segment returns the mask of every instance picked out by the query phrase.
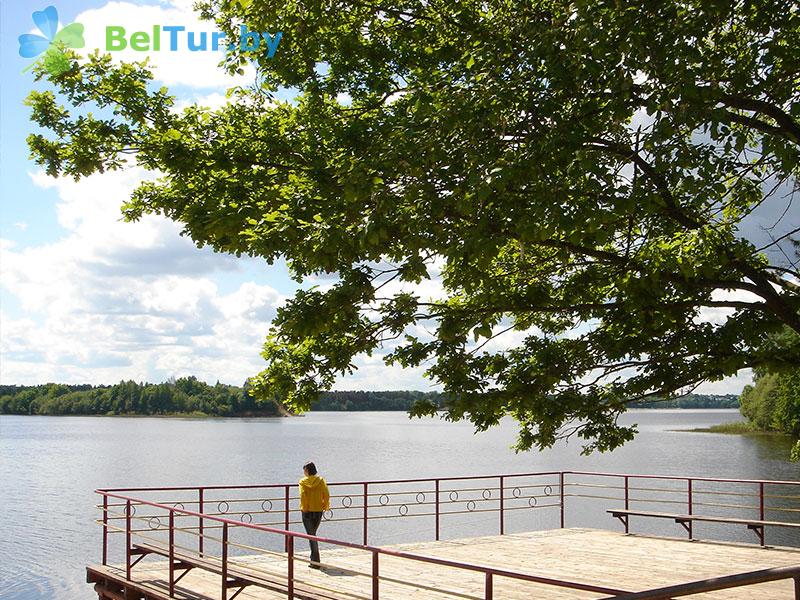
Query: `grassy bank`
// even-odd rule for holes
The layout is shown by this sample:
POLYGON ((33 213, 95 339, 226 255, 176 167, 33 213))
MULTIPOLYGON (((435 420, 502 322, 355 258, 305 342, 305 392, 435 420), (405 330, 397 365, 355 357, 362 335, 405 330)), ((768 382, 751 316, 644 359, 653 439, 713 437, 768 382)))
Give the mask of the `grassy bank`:
POLYGON ((762 435, 787 435, 780 432, 770 431, 765 431, 758 428, 749 422, 735 422, 731 423, 724 423, 703 428, 696 428, 683 431, 700 432, 720 433, 727 434, 739 434, 762 435))

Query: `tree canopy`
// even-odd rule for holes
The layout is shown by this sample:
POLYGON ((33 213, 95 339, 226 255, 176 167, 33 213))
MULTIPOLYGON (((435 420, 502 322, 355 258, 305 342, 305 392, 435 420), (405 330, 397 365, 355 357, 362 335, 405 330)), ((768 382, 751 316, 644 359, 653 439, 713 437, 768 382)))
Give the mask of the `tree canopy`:
POLYGON ((779 373, 756 372, 755 385, 749 385, 745 387, 740 397, 740 411, 752 423, 761 429, 768 430, 781 431, 792 435, 796 438, 800 437, 800 369, 795 369, 790 371, 779 373))
POLYGON ((764 431, 778 431, 791 435, 795 441, 791 456, 793 460, 800 461, 800 367, 780 372, 769 373, 759 369, 755 374, 755 385, 746 385, 740 397, 740 411, 753 425, 764 431))
MULTIPOLYGON (((155 89, 146 65, 113 63, 108 56, 70 57, 69 66, 56 75, 39 68, 56 90, 31 93, 32 119, 51 133, 30 136, 32 155, 51 174, 79 177, 136 162, 162 176, 141 184, 123 210, 130 220, 152 212, 180 222, 194 242, 225 252, 285 260, 296 279, 335 274, 333 285, 300 290, 277 314, 263 349, 267 367, 251 381, 258 395, 303 410, 340 375, 353 371, 355 357, 384 349, 387 362, 419 367, 450 396, 445 414, 485 429, 510 414, 520 423, 518 449, 551 446, 559 436, 578 434, 590 449, 611 449, 631 438, 635 431, 616 422, 628 403, 674 396, 747 367, 780 368, 800 364, 798 272, 793 263, 772 261, 739 231, 742 220, 775 193, 796 187, 800 154, 800 13, 794 1, 714 2, 694 0, 656 2, 460 0, 288 0, 278 3, 214 0, 201 3, 202 13, 235 40, 240 22, 255 31, 284 32, 275 56, 233 49, 223 63, 232 73, 252 63, 258 75, 252 86, 232 91, 232 103, 215 110, 194 106, 178 111, 167 89, 155 89), (275 99, 281 87, 297 91, 291 102, 275 99), (430 278, 443 288, 432 295, 430 278)), ((432 414, 439 407, 422 401, 413 413, 432 414)))

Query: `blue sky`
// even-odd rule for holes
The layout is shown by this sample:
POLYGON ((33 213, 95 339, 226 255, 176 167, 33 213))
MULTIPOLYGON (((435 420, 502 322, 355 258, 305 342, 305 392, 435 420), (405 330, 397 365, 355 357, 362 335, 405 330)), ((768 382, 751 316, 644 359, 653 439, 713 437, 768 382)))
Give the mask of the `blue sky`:
MULTIPOLYGON (((35 31, 31 13, 49 5, 12 0, 0 3, 0 67, 3 84, 0 90, 0 244, 0 383, 31 384, 53 381, 76 383, 112 383, 124 379, 158 381, 193 374, 204 380, 239 384, 264 366, 258 352, 276 309, 296 288, 283 263, 270 266, 262 261, 220 255, 197 247, 179 235, 179 225, 150 216, 137 223, 121 223, 119 207, 147 173, 135 168, 76 181, 47 178, 29 158, 25 137, 34 130, 23 102, 34 83, 31 73, 21 73, 32 61, 19 56, 18 35, 35 31)), ((56 5, 62 26, 77 21, 84 24, 88 50, 102 45, 105 24, 121 24, 132 30, 151 30, 153 24, 185 25, 188 29, 214 31, 213 25, 199 23, 191 9, 192 0, 61 0, 56 5)), ((149 53, 158 83, 166 85, 182 104, 196 102, 213 107, 225 102, 225 90, 235 83, 217 69, 214 53, 167 52, 149 53)), ((386 367, 379 356, 358 358, 358 372, 336 383, 337 389, 431 389, 419 370, 409 371, 386 367)), ((711 393, 738 392, 751 376, 745 371, 738 377, 704 386, 701 390, 711 393)), ((439 295, 438 283, 434 280, 422 295, 439 295)), ((124 60, 142 59, 142 53, 119 53, 124 60)), ((506 339, 505 344, 519 343, 520 339, 506 339)), ((768 224, 770 214, 757 217, 768 224)))

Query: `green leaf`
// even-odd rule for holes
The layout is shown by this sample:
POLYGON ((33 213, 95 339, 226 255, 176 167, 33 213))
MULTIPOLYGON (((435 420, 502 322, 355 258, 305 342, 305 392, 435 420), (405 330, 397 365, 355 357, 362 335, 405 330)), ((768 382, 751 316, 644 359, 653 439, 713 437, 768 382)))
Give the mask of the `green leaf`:
POLYGON ((58 76, 68 71, 71 67, 70 61, 59 48, 51 45, 40 60, 43 67, 51 76, 58 76))
POLYGON ((75 49, 83 48, 85 45, 85 41, 83 37, 84 27, 81 23, 73 23, 58 31, 53 40, 53 44, 75 49))

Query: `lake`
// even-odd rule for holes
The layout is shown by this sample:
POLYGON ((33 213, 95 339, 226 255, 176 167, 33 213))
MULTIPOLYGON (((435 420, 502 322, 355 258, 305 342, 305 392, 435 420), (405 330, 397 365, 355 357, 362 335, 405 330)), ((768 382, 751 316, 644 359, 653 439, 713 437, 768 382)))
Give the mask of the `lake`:
MULTIPOLYGON (((94 506, 100 500, 92 491, 100 487, 282 483, 298 481, 304 460, 315 460, 323 476, 332 481, 458 476, 574 469, 583 470, 763 479, 800 480, 800 465, 788 462, 789 441, 779 437, 756 437, 675 431, 741 420, 736 410, 633 410, 622 417, 625 424, 638 423, 640 432, 634 441, 612 453, 581 456, 579 439, 546 451, 515 454, 510 448, 516 434, 513 420, 487 432, 475 435, 469 424, 445 422, 437 419, 409 420, 405 413, 311 413, 301 418, 251 419, 206 419, 1 416, 0 425, 0 599, 19 600, 97 598, 85 581, 85 565, 99 562, 101 535, 93 520, 99 516, 94 506)), ((370 539, 371 544, 395 540, 370 539)))

